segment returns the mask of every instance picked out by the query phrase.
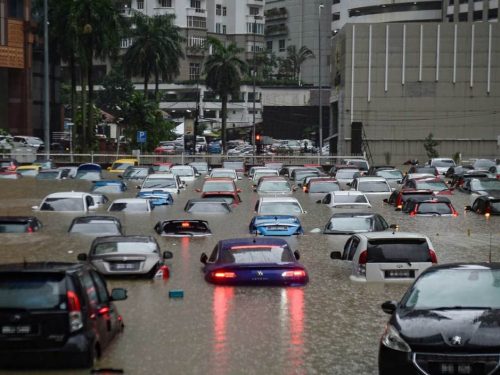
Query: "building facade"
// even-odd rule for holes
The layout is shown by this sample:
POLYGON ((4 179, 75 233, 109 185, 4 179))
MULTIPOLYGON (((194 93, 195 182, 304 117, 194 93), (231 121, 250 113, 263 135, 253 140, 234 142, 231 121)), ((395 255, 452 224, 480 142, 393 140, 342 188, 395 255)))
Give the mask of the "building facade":
POLYGON ((356 152, 360 139, 359 131, 361 127, 370 150, 376 162, 382 163, 388 158, 394 163, 404 162, 409 157, 425 160, 424 140, 430 133, 441 143, 437 148, 441 156, 451 156, 459 152, 464 157, 498 157, 498 142, 500 134, 500 114, 498 110, 500 102, 500 27, 495 23, 464 23, 347 24, 334 39, 332 53, 335 57, 331 78, 333 83, 330 101, 332 119, 330 133, 334 152, 341 154, 356 152))
POLYGON ((498 22, 498 0, 477 0, 473 1, 455 0, 443 0, 444 7, 442 8, 446 10, 445 19, 450 22, 468 22, 481 21, 498 22))

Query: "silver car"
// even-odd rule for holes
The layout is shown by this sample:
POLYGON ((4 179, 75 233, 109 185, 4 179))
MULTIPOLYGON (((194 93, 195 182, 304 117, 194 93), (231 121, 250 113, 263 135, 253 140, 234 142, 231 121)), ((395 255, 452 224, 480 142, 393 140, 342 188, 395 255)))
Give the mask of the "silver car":
POLYGON ((160 253, 160 248, 156 240, 150 236, 140 236, 132 235, 130 236, 109 236, 96 238, 92 243, 91 248, 88 255, 84 253, 78 254, 78 260, 83 261, 87 261, 93 265, 99 272, 105 275, 141 275, 153 278, 166 259, 170 259, 174 256, 171 252, 167 251, 160 253))

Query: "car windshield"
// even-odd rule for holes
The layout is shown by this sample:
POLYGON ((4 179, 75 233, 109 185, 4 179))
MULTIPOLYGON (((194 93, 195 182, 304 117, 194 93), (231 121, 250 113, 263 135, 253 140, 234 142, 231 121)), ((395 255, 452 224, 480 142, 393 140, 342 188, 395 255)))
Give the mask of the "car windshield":
POLYGON ((253 177, 254 181, 258 180, 260 177, 265 176, 278 176, 278 174, 276 170, 256 170, 253 177))
POLYGON ((174 175, 181 176, 179 177, 187 176, 191 177, 194 176, 194 172, 192 168, 172 168, 171 171, 174 175))
POLYGON ((5 221, 0 223, 0 233, 23 233, 28 231, 29 224, 26 222, 5 222, 5 221))
POLYGON ((243 170, 244 168, 244 163, 242 162, 228 162, 226 161, 222 163, 224 168, 239 170, 243 170))
POLYGON ((229 178, 234 179, 236 178, 236 174, 237 173, 228 171, 229 172, 219 171, 214 171, 211 173, 211 177, 218 178, 229 178))
POLYGON ((146 168, 128 168, 123 174, 123 178, 126 179, 141 179, 145 178, 149 174, 149 170, 146 168))
POLYGON ((332 217, 328 225, 328 230, 338 232, 349 232, 347 233, 367 232, 371 231, 373 227, 373 217, 369 216, 359 217, 332 217))
POLYGON ((170 172, 170 166, 166 165, 153 165, 152 167, 154 172, 170 172))
POLYGON ((37 174, 36 178, 40 180, 50 180, 59 178, 60 173, 59 171, 55 171, 53 172, 41 172, 37 174))
POLYGON ((127 167, 132 166, 133 166, 133 163, 126 163, 116 162, 112 164, 111 170, 125 170, 127 167))
POLYGON ((0 275, 0 309, 42 310, 51 309, 66 310, 66 289, 63 274, 35 274, 21 273, 19 274, 5 273, 0 275))
POLYGON ((319 176, 321 172, 312 170, 307 170, 305 171, 296 171, 295 173, 294 180, 297 181, 301 180, 308 176, 319 176))
POLYGON ((422 203, 418 205, 417 213, 420 214, 439 214, 443 215, 451 214, 453 213, 449 204, 444 202, 425 202, 427 203, 422 203))
POLYGON ((364 195, 336 195, 333 197, 334 203, 369 203, 364 195))
POLYGON ((59 198, 48 198, 45 200, 39 210, 50 211, 84 211, 84 203, 82 198, 76 198, 63 197, 59 198))
POLYGON ((117 224, 107 221, 93 221, 95 222, 83 223, 75 223, 70 229, 70 233, 95 234, 100 234, 119 235, 121 234, 117 224))
POLYGON ((455 166, 455 164, 453 160, 437 160, 432 162, 432 166, 439 167, 446 167, 448 168, 452 166, 455 166))
POLYGON ((260 192, 274 192, 281 191, 290 192, 291 190, 290 184, 286 181, 264 181, 262 182, 261 182, 258 188, 259 193, 260 192))
POLYGON ((448 189, 447 185, 443 182, 437 181, 427 181, 419 180, 421 181, 416 181, 416 188, 419 189, 424 190, 443 191, 448 189))
POLYGON ((500 180, 474 180, 470 182, 471 188, 471 190, 476 191, 487 190, 491 191, 492 190, 500 190, 500 180))
POLYGON ((267 263, 287 263, 294 262, 295 258, 288 247, 257 245, 251 245, 247 246, 236 246, 229 249, 223 249, 219 257, 219 262, 224 263, 246 264, 267 263))
POLYGON ((416 167, 414 172, 412 173, 424 173, 435 174, 436 171, 434 167, 416 167))
POLYGON ((148 212, 147 200, 143 200, 142 202, 118 202, 112 203, 110 207, 109 206, 109 211, 113 211, 136 212, 148 212))
POLYGON ((101 185, 93 186, 91 190, 91 192, 96 193, 107 193, 112 194, 121 193, 122 189, 120 185, 116 184, 112 184, 108 185, 101 185))
POLYGON ((500 270, 482 269, 471 269, 463 268, 461 269, 442 269, 430 272, 421 276, 402 301, 402 307, 413 310, 422 310, 459 307, 464 308, 471 307, 476 308, 480 307, 500 309, 500 270), (439 285, 438 289, 435 285, 439 285))
POLYGON ((292 215, 301 214, 302 210, 298 202, 265 202, 261 204, 259 214, 277 214, 292 215))
POLYGON ((335 177, 338 179, 353 179, 355 174, 360 172, 358 171, 360 170, 341 170, 343 169, 336 171, 335 177))
POLYGON ((368 241, 368 247, 367 262, 372 263, 411 262, 430 262, 432 261, 427 242, 424 238, 408 239, 401 238, 397 239, 374 239, 368 241))
POLYGON ((376 172, 376 175, 387 179, 394 179, 399 180, 403 178, 401 171, 397 170, 382 170, 376 172))
POLYGON ((335 182, 329 181, 331 182, 316 182, 310 185, 309 192, 310 193, 325 193, 333 191, 340 191, 340 189, 339 185, 335 182))
POLYGON ((112 242, 100 243, 95 246, 93 250, 93 254, 97 255, 101 255, 113 253, 150 253, 159 251, 157 245, 153 242, 141 242, 135 241, 127 242, 123 242, 112 242))
POLYGON ((231 182, 205 182, 202 189, 203 192, 208 192, 227 191, 234 191, 235 189, 234 184, 231 182))
POLYGON ((75 179, 92 180, 100 180, 101 178, 101 172, 95 171, 78 171, 76 174, 75 179))
POLYGON ((231 212, 227 204, 222 204, 218 202, 211 202, 209 199, 205 202, 189 203, 186 211, 190 213, 226 213, 231 212))
POLYGON ((346 164, 350 165, 354 165, 365 170, 368 170, 368 165, 366 161, 362 160, 351 160, 346 164))
POLYGON ((143 184, 141 188, 176 188, 176 182, 174 178, 155 178, 153 179, 146 179, 143 184))
POLYGON ((391 190, 390 186, 384 181, 360 181, 358 185, 358 190, 364 192, 390 192, 391 190))

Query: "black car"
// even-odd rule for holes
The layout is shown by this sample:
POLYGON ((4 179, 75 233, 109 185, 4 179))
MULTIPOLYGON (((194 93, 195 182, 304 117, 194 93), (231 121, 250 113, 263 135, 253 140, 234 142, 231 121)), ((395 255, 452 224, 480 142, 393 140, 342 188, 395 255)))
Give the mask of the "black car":
POLYGON ((29 233, 36 232, 42 228, 42 224, 36 217, 32 216, 2 216, 0 219, 0 233, 29 233))
POLYGON ((471 206, 466 206, 466 211, 473 211, 479 214, 483 214, 500 215, 500 191, 492 192, 487 195, 483 195, 478 197, 471 206))
POLYGON ((379 353, 379 371, 380 375, 399 374, 497 374, 500 366, 500 263, 468 264, 455 263, 432 267, 423 272, 405 294, 400 302, 389 301, 382 304, 382 309, 391 316, 380 342, 379 353))
POLYGON ((126 289, 116 288, 109 295, 104 278, 91 267, 85 264, 44 262, 0 265, 0 367, 25 367, 34 368, 47 367, 51 368, 62 367, 90 367, 123 328, 123 321, 112 301, 127 299, 126 289))

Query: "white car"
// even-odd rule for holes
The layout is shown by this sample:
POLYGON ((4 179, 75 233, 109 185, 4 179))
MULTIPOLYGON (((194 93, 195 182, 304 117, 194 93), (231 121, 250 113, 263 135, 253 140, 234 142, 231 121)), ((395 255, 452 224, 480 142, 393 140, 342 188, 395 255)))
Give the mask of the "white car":
POLYGON ((389 197, 393 190, 385 178, 381 177, 356 177, 350 185, 351 190, 360 191, 369 196, 381 196, 385 198, 389 197))
POLYGON ((238 177, 237 171, 233 169, 221 168, 214 168, 210 173, 210 175, 206 178, 230 178, 234 180, 235 182, 242 177, 238 177))
POLYGON ((399 232, 372 232, 352 235, 347 241, 342 252, 337 251, 331 252, 331 258, 352 262, 351 280, 355 281, 382 282, 412 282, 426 269, 437 263, 437 258, 431 242, 428 237, 417 233, 399 232))
POLYGON ((175 175, 179 177, 182 182, 186 183, 190 182, 194 182, 199 175, 201 174, 197 173, 193 167, 189 165, 176 165, 171 167, 170 172, 175 175))
POLYGON ((430 166, 436 167, 437 171, 441 175, 447 174, 446 173, 450 167, 455 167, 456 165, 453 159, 449 158, 432 158, 428 163, 429 167, 430 166))
POLYGON ((180 189, 183 188, 183 184, 178 176, 170 173, 163 173, 159 174, 154 174, 148 175, 139 188, 141 192, 151 192, 156 191, 167 192, 172 194, 176 194, 180 193, 180 189))
POLYGON ((362 158, 354 158, 350 159, 344 159, 344 163, 349 166, 355 167, 359 169, 359 170, 368 171, 370 167, 369 163, 364 159, 362 158))
POLYGON ((29 136, 14 136, 12 140, 13 143, 18 145, 29 146, 33 148, 37 149, 43 146, 45 142, 41 139, 37 137, 29 136))
POLYGON ((278 171, 275 169, 266 168, 264 169, 258 169, 254 171, 252 179, 252 184, 255 185, 256 185, 261 177, 266 176, 274 176, 278 177, 279 175, 278 171))
POLYGON ((352 183, 353 179, 361 175, 359 169, 343 168, 337 170, 334 177, 338 182, 342 189, 347 190, 345 189, 349 189, 347 184, 352 183))
POLYGON ((317 201, 317 203, 322 203, 327 205, 331 208, 368 208, 372 207, 366 195, 361 192, 357 191, 333 191, 326 194, 322 200, 317 201))
POLYGON ((137 198, 129 198, 127 199, 120 199, 114 200, 108 208, 108 212, 117 212, 138 213, 148 213, 152 211, 152 207, 151 200, 147 199, 137 198))
POLYGON ((33 206, 32 209, 36 211, 70 212, 87 212, 98 208, 98 204, 96 204, 92 195, 84 192, 60 192, 56 193, 50 194, 44 198, 39 206, 33 206))
POLYGON ((260 215, 298 215, 306 213, 303 209, 299 202, 296 198, 288 197, 261 197, 257 202, 255 206, 255 212, 260 215))

